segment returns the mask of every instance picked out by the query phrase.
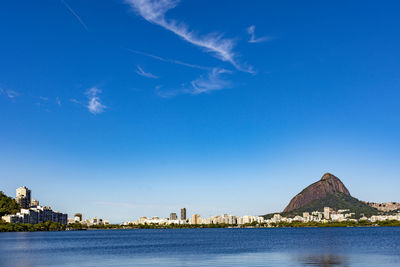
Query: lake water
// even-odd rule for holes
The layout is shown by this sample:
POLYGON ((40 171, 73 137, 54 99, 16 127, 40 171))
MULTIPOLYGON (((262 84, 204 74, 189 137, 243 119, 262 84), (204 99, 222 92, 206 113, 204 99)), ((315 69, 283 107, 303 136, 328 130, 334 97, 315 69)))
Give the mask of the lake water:
POLYGON ((159 230, 105 230, 66 232, 0 233, 0 266, 14 267, 47 266, 81 267, 118 266, 158 266, 162 267, 171 266, 261 266, 265 267, 286 266, 318 266, 322 267, 339 266, 347 267, 354 266, 364 267, 369 266, 379 267, 400 266, 400 228, 307 228, 289 229, 181 229, 159 230))

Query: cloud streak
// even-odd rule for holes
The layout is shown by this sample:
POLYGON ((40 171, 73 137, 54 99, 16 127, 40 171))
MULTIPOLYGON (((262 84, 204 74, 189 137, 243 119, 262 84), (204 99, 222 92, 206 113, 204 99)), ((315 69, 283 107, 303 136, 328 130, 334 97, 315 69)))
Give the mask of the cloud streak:
POLYGON ((257 43, 264 42, 272 39, 271 38, 271 37, 266 36, 258 38, 255 37, 255 25, 253 25, 247 28, 247 32, 250 36, 249 43, 257 43))
POLYGON ((18 92, 11 90, 7 89, 7 90, 0 88, 0 95, 4 95, 10 99, 13 99, 19 96, 20 94, 18 92))
POLYGON ((184 88, 173 90, 161 90, 161 86, 156 86, 156 91, 159 96, 166 98, 173 97, 180 94, 186 94, 197 95, 225 89, 226 88, 232 87, 232 83, 224 78, 224 75, 232 73, 231 71, 221 68, 214 68, 209 71, 207 75, 203 75, 196 79, 191 81, 189 85, 184 86, 184 88))
POLYGON ((221 90, 231 86, 231 82, 224 79, 223 79, 222 75, 224 74, 231 73, 231 72, 225 69, 215 68, 210 71, 206 77, 203 76, 191 82, 191 87, 193 87, 186 92, 193 94, 197 94, 206 93, 212 91, 221 90))
POLYGON ((145 72, 138 64, 137 68, 136 73, 139 75, 147 78, 158 79, 159 77, 151 73, 147 72, 145 72))
POLYGON ((100 97, 98 96, 101 92, 101 90, 95 87, 93 87, 88 90, 87 90, 86 94, 88 98, 87 109, 88 107, 89 112, 96 115, 102 113, 107 107, 101 103, 100 97))
POLYGON ((202 36, 197 35, 194 31, 190 30, 188 26, 183 23, 172 20, 168 20, 165 16, 166 12, 176 7, 176 5, 181 1, 177 0, 126 0, 127 3, 139 14, 147 21, 160 26, 172 32, 186 41, 196 46, 200 47, 206 51, 211 53, 222 61, 231 63, 237 70, 248 72, 253 72, 251 67, 245 67, 239 64, 236 60, 236 55, 233 49, 235 43, 233 39, 224 38, 222 34, 217 34, 215 33, 202 36))
POLYGON ((63 4, 69 11, 79 22, 83 28, 87 31, 88 31, 88 29, 87 25, 86 25, 78 14, 63 0, 60 1, 63 3, 63 4))
POLYGON ((133 53, 141 55, 155 59, 163 62, 175 64, 185 66, 191 68, 205 70, 210 70, 213 68, 198 65, 184 62, 177 60, 165 58, 151 54, 135 50, 130 49, 126 49, 129 51, 133 53))
POLYGON ((81 105, 82 103, 78 100, 74 98, 70 99, 71 102, 77 104, 81 105))

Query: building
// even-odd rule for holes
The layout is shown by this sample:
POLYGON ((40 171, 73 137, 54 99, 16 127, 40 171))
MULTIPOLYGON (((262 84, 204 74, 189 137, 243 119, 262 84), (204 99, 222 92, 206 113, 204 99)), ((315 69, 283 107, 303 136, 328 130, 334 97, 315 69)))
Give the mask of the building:
POLYGON ((171 213, 170 216, 170 220, 177 220, 178 218, 176 213, 171 213))
POLYGON ((324 219, 329 220, 330 218, 331 208, 327 207, 324 207, 324 219))
POLYGON ((46 206, 40 206, 39 201, 31 198, 31 190, 24 186, 23 186, 16 189, 16 202, 20 204, 21 208, 20 212, 16 214, 12 215, 6 215, 1 218, 5 221, 11 223, 25 223, 34 224, 41 223, 49 221, 53 222, 57 222, 63 224, 67 224, 67 214, 62 213, 53 211, 50 207, 46 206))
POLYGON ((30 207, 31 203, 31 190, 24 186, 23 186, 16 189, 16 201, 23 209, 27 209, 30 207))
POLYGON ((201 222, 200 223, 201 218, 199 214, 194 214, 192 217, 191 225, 192 224, 200 224, 201 222))
POLYGON ((31 199, 30 204, 31 207, 35 207, 39 206, 39 201, 35 199, 31 199))
MULTIPOLYGON (((102 218, 94 217, 92 219, 88 219, 79 221, 73 220, 71 218, 71 223, 79 223, 83 225, 91 226, 96 225, 109 225, 109 220, 103 220, 102 218)), ((74 220, 76 218, 75 216, 74 220)))
POLYGON ((181 211, 181 220, 186 220, 186 208, 182 208, 181 211))
POLYGON ((20 222, 20 218, 18 216, 14 215, 4 215, 6 216, 2 216, 2 218, 1 218, 4 222, 9 223, 18 223, 20 222))
POLYGON ((152 225, 150 224, 159 225, 166 225, 177 224, 181 225, 189 223, 195 225, 209 225, 213 224, 215 225, 219 224, 228 225, 241 225, 253 223, 262 224, 267 222, 263 217, 255 216, 245 216, 239 217, 232 215, 225 214, 217 216, 207 217, 209 218, 203 218, 198 214, 194 214, 190 219, 186 220, 170 220, 170 218, 164 218, 154 217, 152 218, 142 217, 136 221, 127 221, 122 224, 127 226, 132 225, 152 225))
POLYGON ((67 224, 67 214, 65 214, 54 211, 49 207, 36 206, 38 207, 26 209, 21 209, 17 214, 13 215, 6 215, 2 217, 3 220, 10 223, 25 223, 34 224, 41 223, 49 221, 53 222, 57 222, 63 224, 67 224))
POLYGON ((74 216, 74 221, 77 222, 82 222, 82 214, 80 213, 76 213, 74 216))
POLYGON ((330 215, 331 219, 331 221, 338 221, 340 222, 345 220, 345 215, 340 213, 334 213, 330 215))

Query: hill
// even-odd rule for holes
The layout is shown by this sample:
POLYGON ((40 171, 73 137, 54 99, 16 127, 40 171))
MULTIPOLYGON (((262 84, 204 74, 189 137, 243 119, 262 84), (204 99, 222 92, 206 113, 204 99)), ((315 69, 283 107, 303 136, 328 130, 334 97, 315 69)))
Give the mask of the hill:
POLYGON ((345 195, 350 196, 350 192, 340 180, 340 179, 333 175, 329 173, 325 173, 320 180, 312 184, 306 188, 298 194, 291 200, 289 204, 283 211, 287 213, 298 209, 303 207, 307 204, 315 200, 322 199, 329 195, 335 194, 336 193, 340 193, 345 195))
POLYGON ((1 191, 0 192, 0 217, 1 217, 8 214, 14 214, 20 211, 20 207, 18 203, 12 198, 7 196, 1 191))
POLYGON ((319 211, 323 211, 325 207, 329 207, 335 210, 345 209, 349 209, 351 212, 356 214, 356 218, 360 218, 363 215, 369 217, 373 215, 379 214, 378 210, 351 196, 346 194, 337 192, 329 195, 322 199, 316 199, 297 209, 286 212, 281 213, 282 216, 288 217, 292 217, 298 215, 302 215, 303 212, 319 211))
MULTIPOLYGON (((349 191, 339 178, 329 173, 325 173, 320 180, 307 187, 294 197, 284 211, 280 214, 285 217, 293 217, 298 215, 302 216, 303 212, 323 211, 325 207, 329 207, 335 210, 345 209, 349 209, 351 213, 356 213, 355 217, 359 219, 363 215, 370 217, 370 216, 380 214, 380 211, 367 203, 359 200, 351 196, 349 191)), ((271 218, 273 214, 263 215, 267 219, 271 218)))

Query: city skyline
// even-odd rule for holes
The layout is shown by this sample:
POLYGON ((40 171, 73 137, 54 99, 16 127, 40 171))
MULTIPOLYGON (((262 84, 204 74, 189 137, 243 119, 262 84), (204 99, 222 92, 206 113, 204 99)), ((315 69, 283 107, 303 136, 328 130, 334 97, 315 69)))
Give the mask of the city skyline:
POLYGON ((40 202, 71 215, 79 212, 90 218, 98 216, 116 223, 144 216, 169 217, 172 212, 180 218, 180 208, 187 207, 189 217, 196 213, 208 218, 216 214, 258 215, 282 211, 292 196, 326 172, 331 172, 340 178, 357 199, 374 202, 398 201, 400 149, 400 97, 398 72, 400 68, 399 3, 395 1, 379 3, 373 1, 322 3, 316 0, 305 3, 255 1, 251 3, 203 1, 180 1, 118 0, 114 1, 76 0, 34 2, 23 0, 0 2, 0 33, 3 41, 0 47, 0 190, 14 198, 16 188, 25 185, 40 197, 40 202))
MULTIPOLYGON (((306 223, 311 223, 314 227, 318 224, 337 223, 344 225, 352 225, 362 224, 367 225, 379 223, 384 224, 395 224, 396 221, 400 221, 400 203, 391 202, 389 203, 376 203, 364 202, 357 205, 343 202, 337 210, 325 205, 323 207, 309 206, 308 209, 302 211, 298 210, 292 214, 283 212, 283 213, 278 212, 273 214, 236 216, 231 214, 225 214, 208 217, 203 217, 199 214, 195 213, 187 219, 187 208, 180 208, 180 218, 178 218, 177 213, 173 212, 166 218, 155 216, 150 218, 142 216, 136 220, 132 220, 116 223, 111 226, 109 220, 96 217, 84 219, 83 213, 76 213, 70 217, 66 214, 52 210, 50 206, 40 206, 38 200, 31 198, 32 191, 27 186, 21 186, 16 189, 15 201, 20 207, 19 212, 9 214, 4 212, 0 219, 4 222, 14 224, 26 224, 37 225, 41 223, 58 223, 66 225, 67 229, 85 229, 88 227, 110 227, 116 229, 116 227, 150 227, 175 227, 179 228, 186 227, 215 227, 218 225, 222 227, 281 227, 287 224, 306 223)), ((338 179, 330 174, 325 174, 321 180, 325 182, 331 179, 338 179)), ((337 203, 331 203, 337 206, 337 203)))

